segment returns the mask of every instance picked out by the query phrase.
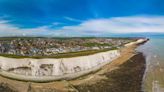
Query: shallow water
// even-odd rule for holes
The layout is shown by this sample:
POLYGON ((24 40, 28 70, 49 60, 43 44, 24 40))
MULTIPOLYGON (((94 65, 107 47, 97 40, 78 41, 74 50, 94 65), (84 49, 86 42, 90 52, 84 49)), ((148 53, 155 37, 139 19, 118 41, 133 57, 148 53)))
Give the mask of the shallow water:
POLYGON ((145 73, 143 84, 143 90, 146 92, 164 92, 164 37, 155 37, 150 38, 150 41, 149 41, 143 45, 139 46, 137 49, 138 51, 143 52, 146 57, 146 65, 147 67, 145 73))

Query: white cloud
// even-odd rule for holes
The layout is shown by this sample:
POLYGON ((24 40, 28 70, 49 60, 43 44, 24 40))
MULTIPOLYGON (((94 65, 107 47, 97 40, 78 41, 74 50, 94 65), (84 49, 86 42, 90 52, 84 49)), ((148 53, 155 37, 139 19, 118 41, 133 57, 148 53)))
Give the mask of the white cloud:
POLYGON ((71 21, 78 22, 82 22, 82 20, 77 19, 65 16, 64 19, 71 21))
POLYGON ((0 36, 19 36, 32 35, 36 36, 36 35, 46 32, 48 32, 48 26, 44 26, 36 28, 27 29, 23 28, 25 29, 21 28, 20 28, 14 25, 8 23, 8 21, 4 20, 0 20, 0 36))
MULTIPOLYGON (((8 21, 4 20, 0 20, 0 36, 8 36, 23 35, 44 36, 48 35, 55 36, 88 36, 92 35, 99 36, 106 34, 115 33, 128 33, 147 32, 160 32, 164 33, 164 16, 131 16, 129 17, 120 17, 101 19, 94 19, 85 21, 80 24, 71 26, 64 26, 58 29, 52 29, 49 27, 53 25, 53 24, 51 25, 43 26, 35 28, 20 28, 9 23, 8 21)), ((55 26, 59 24, 54 22, 55 26)))
POLYGON ((92 32, 109 33, 126 33, 133 32, 131 33, 140 32, 164 32, 164 17, 138 17, 134 16, 136 17, 120 17, 105 19, 97 19, 89 20, 84 22, 79 25, 75 26, 67 26, 62 29, 73 30, 84 31, 88 32, 92 32))
POLYGON ((64 24, 59 22, 55 22, 51 24, 55 26, 62 24, 64 24))

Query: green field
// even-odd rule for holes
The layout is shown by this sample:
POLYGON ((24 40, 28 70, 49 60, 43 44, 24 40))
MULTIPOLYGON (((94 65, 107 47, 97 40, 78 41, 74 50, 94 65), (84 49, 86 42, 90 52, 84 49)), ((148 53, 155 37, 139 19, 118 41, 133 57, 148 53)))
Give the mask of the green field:
POLYGON ((114 47, 113 48, 107 49, 95 50, 91 50, 81 51, 75 52, 61 53, 51 56, 23 56, 8 54, 0 54, 0 56, 2 56, 10 58, 19 58, 17 59, 26 58, 34 58, 38 59, 47 58, 67 58, 71 57, 84 56, 93 54, 101 52, 109 51, 110 50, 114 50, 118 48, 114 47))

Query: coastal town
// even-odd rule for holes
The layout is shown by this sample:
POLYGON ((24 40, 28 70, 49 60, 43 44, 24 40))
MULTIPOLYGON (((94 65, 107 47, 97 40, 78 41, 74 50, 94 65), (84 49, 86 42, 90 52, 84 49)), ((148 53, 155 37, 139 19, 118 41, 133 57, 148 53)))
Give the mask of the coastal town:
MULTIPOLYGON (((45 92, 44 89, 48 92, 69 92, 71 84, 71 88, 72 92, 76 92, 76 90, 81 92, 85 92, 88 90, 92 90, 89 92, 99 92, 102 90, 113 90, 117 89, 116 85, 129 84, 124 87, 128 87, 132 85, 139 87, 142 81, 143 75, 145 68, 145 59, 142 53, 134 53, 136 46, 143 44, 148 41, 148 39, 126 38, 77 38, 83 41, 78 44, 78 46, 85 43, 92 42, 92 45, 85 45, 92 49, 97 46, 102 47, 104 46, 104 48, 99 48, 98 50, 104 49, 106 45, 101 46, 106 42, 104 41, 109 41, 108 43, 113 44, 109 46, 115 46, 119 49, 105 51, 105 52, 98 53, 91 55, 80 56, 76 57, 64 58, 46 58, 42 59, 32 58, 20 58, 22 59, 14 58, 10 58, 1 56, 0 63, 0 77, 0 81, 2 81, 0 84, 1 90, 12 90, 10 91, 1 91, 4 92, 45 92), (127 75, 129 80, 134 82, 128 84, 127 82, 127 75), (97 42, 95 47, 92 41, 97 42), (65 86, 65 83, 69 83, 68 86, 65 86), (110 43, 111 40, 116 43, 110 43), (104 74, 107 77, 104 80, 104 74), (112 87, 108 85, 114 84, 112 87), (59 85, 63 85, 59 89, 59 85), (102 89, 98 87, 102 85, 102 89), (130 69, 132 71, 126 71, 130 69), (63 81, 57 81, 59 80, 65 80, 63 81), (39 83, 43 81, 43 84, 39 83), (38 91, 32 91, 36 89, 38 91), (75 88, 77 89, 72 89, 72 87, 75 88), (6 79, 9 80, 10 81, 6 81, 6 79), (115 81, 111 81, 111 79, 114 80, 115 81), (15 86, 15 84, 18 85, 19 86, 15 86), (98 91, 95 91, 95 87, 96 89, 98 91), (122 49, 122 51, 118 50, 122 49), (47 87, 44 86, 47 85, 47 87)), ((29 40, 45 41, 50 40, 49 38, 31 38, 27 40, 27 38, 12 38, 14 41, 19 39, 19 42, 23 42, 23 44, 25 39, 28 43, 29 40)), ((71 38, 63 39, 50 38, 53 40, 61 42, 70 40, 68 41, 74 42, 75 38, 73 39, 71 38)), ((4 40, 1 39, 1 42, 7 43, 13 41, 8 38, 4 40)), ((118 92, 122 92, 122 88, 120 85, 118 92)), ((131 91, 126 91, 130 89, 124 89, 124 92, 133 92, 131 91)), ((136 87, 130 90, 139 90, 136 87)), ((21 45, 25 47, 27 45, 21 45)), ((39 46, 42 47, 42 45, 39 46)), ((70 46, 72 45, 67 45, 70 46)))
POLYGON ((10 55, 27 56, 53 56, 62 53, 78 52, 83 51, 98 50, 120 48, 125 44, 130 42, 136 40, 135 38, 123 38, 125 39, 119 38, 34 38, 18 37, 20 38, 14 37, 16 38, 1 38, 0 41, 0 53, 1 55, 5 54, 10 55))

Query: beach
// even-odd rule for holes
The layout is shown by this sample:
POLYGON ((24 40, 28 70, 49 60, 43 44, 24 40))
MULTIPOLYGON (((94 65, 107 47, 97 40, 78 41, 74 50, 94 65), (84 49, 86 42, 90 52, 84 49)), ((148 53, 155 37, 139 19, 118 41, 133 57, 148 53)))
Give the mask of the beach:
POLYGON ((99 81, 95 84, 89 85, 91 84, 83 83, 85 84, 76 85, 75 88, 76 88, 81 92, 88 92, 86 91, 95 92, 101 92, 99 91, 106 92, 142 92, 142 86, 141 88, 142 82, 142 80, 145 68, 145 62, 143 57, 141 53, 138 53, 138 54, 129 59, 128 61, 124 63, 117 69, 110 72, 105 72, 107 73, 103 74, 106 78, 101 81, 99 81))

